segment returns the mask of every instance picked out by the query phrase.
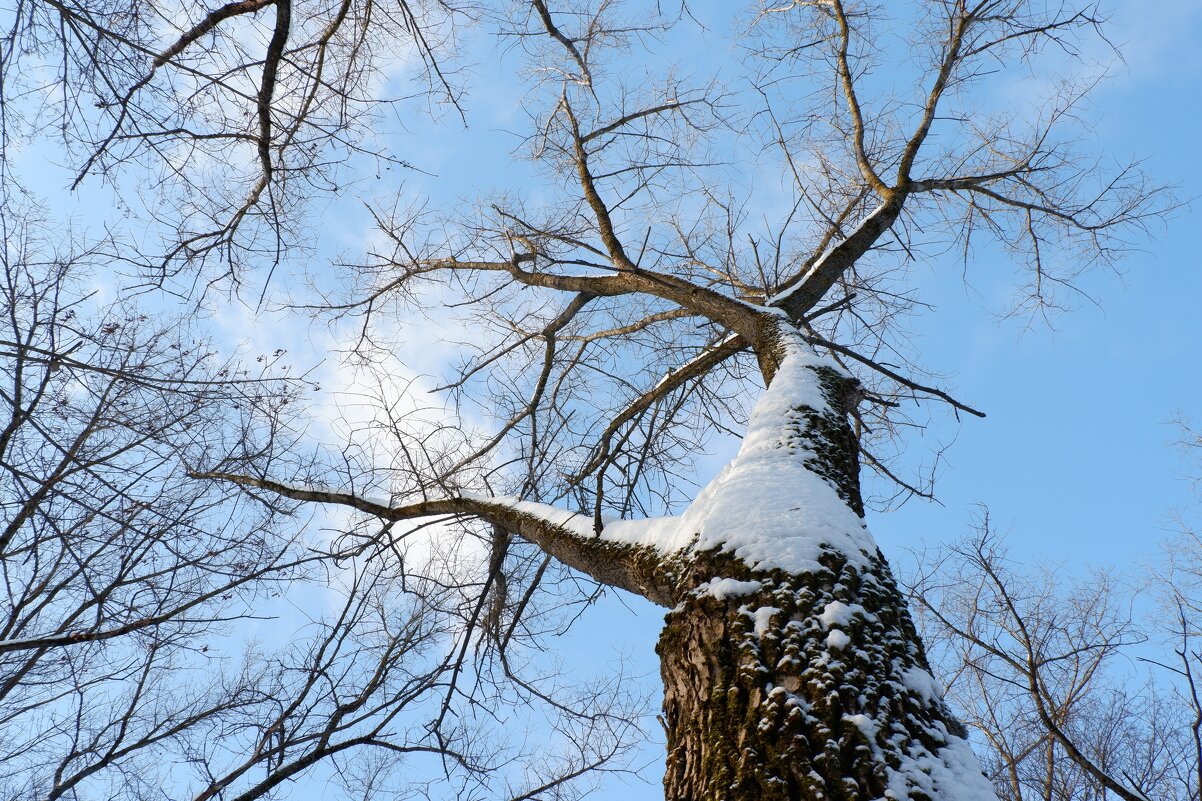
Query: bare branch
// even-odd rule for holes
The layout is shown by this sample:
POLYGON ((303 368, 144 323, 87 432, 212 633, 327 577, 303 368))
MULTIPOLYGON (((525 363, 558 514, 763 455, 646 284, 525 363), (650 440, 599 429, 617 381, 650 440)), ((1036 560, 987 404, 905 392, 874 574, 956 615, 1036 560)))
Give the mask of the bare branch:
POLYGON ((396 505, 347 493, 293 486, 268 479, 218 472, 194 471, 189 474, 194 478, 232 482, 241 486, 267 490, 281 496, 295 500, 350 507, 384 520, 405 521, 440 515, 475 518, 506 529, 534 544, 561 562, 605 584, 633 592, 661 605, 669 605, 676 590, 659 566, 659 558, 642 548, 613 543, 594 533, 591 520, 585 516, 543 504, 504 497, 492 498, 465 496, 443 498, 396 505))

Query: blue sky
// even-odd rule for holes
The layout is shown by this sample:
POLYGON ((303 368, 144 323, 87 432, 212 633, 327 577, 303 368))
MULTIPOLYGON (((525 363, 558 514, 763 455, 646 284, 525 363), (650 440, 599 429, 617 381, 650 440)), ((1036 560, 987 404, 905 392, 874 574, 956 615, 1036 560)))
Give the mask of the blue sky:
MULTIPOLYGON (((1073 310, 1027 328, 1024 320, 1002 321, 991 315, 983 298, 936 276, 937 309, 919 319, 921 348, 964 399, 989 413, 985 420, 970 419, 960 426, 940 478, 942 507, 916 503, 872 521, 878 537, 886 546, 908 546, 916 531, 938 540, 963 530, 975 503, 987 503, 1019 552, 1031 558, 1125 564, 1147 555, 1169 524, 1171 513, 1189 502, 1188 466, 1174 444, 1181 434, 1173 419, 1202 415, 1202 273, 1197 246, 1200 207, 1196 201, 1181 210, 1118 266, 1122 274, 1098 273, 1088 277, 1073 310)), ((1158 4, 1155 16, 1141 3, 1124 3, 1112 26, 1126 58, 1094 98, 1096 149, 1119 160, 1137 154, 1158 180, 1177 185, 1183 200, 1197 194, 1202 164, 1195 145, 1202 94, 1202 3, 1158 4)))
MULTIPOLYGON (((913 346, 953 394, 989 415, 957 424, 937 414, 926 431, 905 442, 906 460, 927 460, 932 448, 947 445, 936 488, 939 504, 913 500, 898 510, 870 515, 870 526, 889 557, 905 562, 905 551, 955 540, 969 532, 984 503, 1021 562, 1062 562, 1075 571, 1090 565, 1126 567, 1152 557, 1172 525, 1173 514, 1191 502, 1190 466, 1174 443, 1181 433, 1173 421, 1183 415, 1202 423, 1202 271, 1199 266, 1202 203, 1185 207, 1119 265, 1122 274, 1099 272, 1084 277, 1073 309, 1044 320, 999 319, 1010 286, 1005 263, 984 253, 973 266, 973 285, 966 287, 956 262, 922 264, 914 275, 932 309, 912 320, 913 346)), ((1129 0, 1116 4, 1111 33, 1126 57, 1096 94, 1090 110, 1092 147, 1117 161, 1140 156, 1155 179, 1179 186, 1183 200, 1201 194, 1202 154, 1196 143, 1202 124, 1202 1, 1168 0, 1153 5, 1129 0)), ((396 150, 434 176, 409 176, 403 189, 450 198, 529 181, 529 168, 508 156, 515 139, 501 132, 518 130, 526 120, 513 98, 492 91, 496 73, 487 48, 481 52, 469 105, 476 121, 468 131, 453 130, 454 120, 445 116, 434 127, 418 119, 396 134, 396 150)), ((658 668, 653 649, 662 611, 634 599, 610 596, 591 610, 562 644, 564 657, 583 664, 629 658, 633 671, 655 681, 658 668)), ((325 254, 357 250, 370 233, 360 205, 329 208, 325 223, 325 254)), ((610 781, 598 799, 656 798, 659 787, 610 781)), ((90 195, 51 199, 86 224, 98 218, 90 195)), ((714 40, 694 33, 672 41, 675 47, 714 40)), ((660 756, 653 746, 647 752, 648 776, 655 777, 660 756)), ((380 184, 390 191, 398 186, 386 175, 380 184)), ((717 453, 711 461, 714 467, 731 454, 717 453)), ((43 194, 59 183, 47 176, 43 194)), ((429 364, 413 361, 415 371, 429 370, 429 364)), ((266 348, 270 335, 256 335, 266 348)))

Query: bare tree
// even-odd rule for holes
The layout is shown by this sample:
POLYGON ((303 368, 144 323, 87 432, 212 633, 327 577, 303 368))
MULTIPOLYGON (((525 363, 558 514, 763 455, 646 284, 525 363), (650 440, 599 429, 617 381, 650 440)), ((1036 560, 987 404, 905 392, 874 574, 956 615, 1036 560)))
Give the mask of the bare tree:
MULTIPOLYGON (((921 398, 980 415, 912 369, 896 321, 923 300, 906 266, 954 248, 969 262, 978 247, 1002 247, 1021 264, 1022 308, 1045 309, 1082 268, 1108 264, 1171 203, 1132 165, 1108 171, 1080 152, 1075 118, 1091 80, 1069 80, 1034 114, 981 110, 972 90, 1017 73, 1076 63, 1103 23, 1093 6, 1035 0, 942 0, 915 4, 901 24, 870 3, 801 0, 761 8, 749 28, 749 81, 736 89, 655 68, 656 44, 672 35, 674 19, 657 6, 531 1, 497 14, 503 33, 524 58, 530 126, 523 147, 547 181, 536 201, 516 187, 473 210, 377 214, 391 247, 358 268, 350 294, 324 309, 360 322, 356 356, 369 361, 398 349, 386 312, 399 307, 460 316, 465 360, 443 386, 459 415, 432 432, 385 396, 381 418, 338 452, 304 456, 289 437, 244 436, 232 447, 196 455, 191 493, 236 485, 272 512, 293 511, 289 500, 355 509, 348 535, 312 558, 342 581, 342 603, 294 653, 246 673, 254 702, 187 739, 206 797, 260 797, 322 761, 344 772, 343 751, 430 752, 466 783, 485 782, 501 752, 480 753, 477 725, 501 706, 535 702, 564 716, 566 740, 577 747, 511 793, 518 799, 571 791, 565 782, 621 753, 631 715, 599 697, 577 704, 524 677, 524 662, 549 628, 545 610, 573 574, 637 594, 669 610, 661 640, 668 799, 993 799, 961 726, 942 699, 902 595, 863 521, 861 462, 897 480, 905 494, 928 490, 897 475, 874 448, 908 422, 900 403, 921 398), (784 211, 769 223, 728 149, 751 141, 775 154, 766 164, 786 181, 784 211), (413 544, 436 523, 451 523, 450 541, 488 543, 466 571, 412 562, 413 544), (734 463, 690 499, 690 463, 713 434, 746 432, 734 463), (422 659, 429 614, 452 618, 453 644, 428 666, 422 659), (437 700, 420 725, 400 726, 411 697, 437 700), (328 566, 350 561, 350 577, 328 566)), ((154 269, 220 252, 231 273, 252 256, 286 254, 284 187, 292 174, 321 189, 327 144, 351 148, 373 52, 411 35, 438 83, 441 64, 409 6, 383 22, 370 3, 299 9, 281 1, 227 5, 176 25, 164 44, 147 14, 24 5, 6 47, 6 86, 12 86, 17 56, 46 46, 47 18, 71 35, 50 38, 67 69, 52 81, 68 98, 58 109, 85 172, 109 170, 170 140, 162 163, 186 182, 234 195, 189 192, 154 269), (197 151, 240 144, 257 158, 227 162, 234 180, 205 184, 190 177, 204 159, 181 157, 180 144, 197 151), (271 5, 275 17, 264 47, 236 26, 271 5), (151 59, 151 68, 114 73, 130 49, 151 59), (94 95, 99 128, 86 116, 77 98, 94 95), (252 213, 267 224, 240 241, 252 213)), ((1144 776, 1117 777, 1086 759, 1072 763, 1121 798, 1141 798, 1144 776)), ((275 407, 264 410, 266 431, 277 431, 275 407)), ((378 787, 368 759, 360 785, 378 787)))
MULTIPOLYGON (((306 381, 288 376, 277 352, 240 367, 194 336, 188 319, 149 312, 125 301, 104 306, 89 291, 95 265, 108 266, 119 243, 106 241, 84 251, 51 237, 38 217, 5 205, 0 216, 6 247, 3 253, 3 425, 0 429, 0 578, 0 795, 13 799, 147 798, 248 799, 273 797, 281 787, 320 771, 353 798, 430 790, 512 797, 539 791, 574 796, 581 776, 620 762, 636 731, 620 680, 595 685, 579 700, 564 692, 547 714, 561 732, 525 750, 489 736, 487 729, 505 709, 535 707, 556 692, 550 679, 524 689, 498 681, 450 646, 474 605, 473 574, 443 557, 400 559, 395 544, 374 531, 333 542, 280 503, 238 495, 186 477, 187 464, 272 452, 290 437, 288 411, 306 381), (438 709, 460 701, 447 693, 459 672, 475 684, 471 709, 435 732, 426 725, 438 709), (280 618, 290 627, 286 636, 273 632, 280 618)), ((529 682, 541 674, 516 668, 529 682)))
MULTIPOLYGON (((1196 523, 1185 517, 1180 520, 1178 536, 1166 544, 1162 570, 1155 575, 1154 585, 1159 591, 1160 600, 1159 629, 1167 643, 1166 656, 1153 662, 1177 678, 1174 687, 1175 700, 1184 711, 1187 744, 1183 750, 1182 762, 1184 769, 1180 783, 1196 795, 1202 794, 1202 540, 1196 523)), ((1201 475, 1202 435, 1182 421, 1182 443, 1191 459, 1195 476, 1201 475)), ((1200 493, 1195 500, 1202 500, 1200 493)))
MULTIPOLYGON (((1036 308, 1053 301, 1050 286, 1071 282, 1072 270, 1115 258, 1126 235, 1165 208, 1134 166, 1105 176, 1075 151, 1071 121, 1082 86, 1068 85, 1036 118, 981 119, 964 90, 1001 65, 1030 63, 1048 48, 1069 59, 1102 22, 1091 9, 1026 1, 924 4, 913 21, 930 61, 901 99, 872 79, 880 12, 868 6, 829 0, 764 8, 757 21, 760 97, 757 118, 792 176, 792 201, 782 221, 765 231, 748 224, 741 201, 715 189, 705 176, 731 118, 721 89, 613 67, 607 56, 652 41, 658 21, 608 3, 559 9, 536 0, 508 28, 533 61, 529 150, 557 188, 537 204, 500 196, 459 227, 426 210, 381 220, 395 249, 361 270, 369 287, 336 310, 365 316, 361 353, 390 348, 388 328, 372 318, 398 299, 420 303, 428 287, 465 312, 467 360, 445 387, 465 405, 488 406, 499 422, 496 431, 419 454, 408 448, 386 476, 386 498, 260 470, 197 473, 303 501, 344 505, 397 525, 441 515, 484 523, 496 529, 495 607, 519 626, 523 609, 503 564, 509 542, 519 539, 601 584, 634 592, 670 610, 660 642, 668 755, 665 784, 667 798, 990 798, 993 793, 935 685, 901 593, 863 523, 860 459, 890 469, 865 450, 878 421, 893 421, 898 396, 934 397, 973 410, 889 364, 890 318, 914 300, 894 271, 928 247, 911 233, 939 231, 935 248, 958 245, 969 259, 979 238, 991 238, 1023 259, 1036 308), (767 388, 752 408, 739 455, 674 518, 614 519, 656 512, 679 494, 679 467, 711 430, 737 428, 756 375, 767 388), (818 82, 813 93, 780 93, 780 84, 801 73, 818 82), (1081 256, 1057 273, 1048 251, 1081 256)), ((1105 784, 1124 798, 1141 798, 1134 781, 1105 784)))
POLYGON ((5 102, 0 115, 0 158, 7 180, 12 178, 12 159, 24 139, 47 136, 71 159, 75 187, 92 178, 110 181, 123 190, 119 199, 143 224, 154 221, 165 230, 161 246, 148 241, 139 260, 150 279, 162 282, 188 264, 190 272, 241 277, 243 271, 305 246, 302 209, 308 199, 339 191, 339 185, 361 179, 341 168, 352 155, 368 155, 378 171, 408 168, 407 160, 374 144, 368 123, 396 102, 377 90, 402 72, 438 101, 456 105, 459 92, 448 56, 457 24, 467 19, 466 9, 453 2, 309 2, 305 0, 238 0, 214 5, 168 2, 77 3, 72 0, 18 0, 7 8, 0 49, 0 84, 5 102), (122 170, 132 163, 142 165, 152 177, 131 187, 122 180, 122 170))
POLYGON ((1062 569, 1034 572, 1009 560, 985 518, 978 536, 925 559, 907 589, 917 606, 920 629, 939 674, 948 680, 947 696, 963 712, 966 724, 981 735, 983 763, 1002 799, 1186 799, 1198 796, 1197 695, 1191 678, 1199 671, 1195 624, 1188 612, 1188 584, 1166 572, 1151 586, 1169 590, 1170 615, 1157 614, 1158 621, 1140 621, 1134 610, 1141 599, 1137 588, 1110 574, 1096 572, 1073 579, 1062 569), (1138 669, 1141 664, 1156 666, 1154 673, 1138 669))

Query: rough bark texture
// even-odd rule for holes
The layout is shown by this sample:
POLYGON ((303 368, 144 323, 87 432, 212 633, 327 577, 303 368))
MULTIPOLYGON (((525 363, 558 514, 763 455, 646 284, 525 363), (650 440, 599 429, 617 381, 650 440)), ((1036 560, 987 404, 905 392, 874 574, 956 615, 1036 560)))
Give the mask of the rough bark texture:
MULTIPOLYGON (((979 771, 963 737, 965 732, 940 699, 903 597, 879 551, 848 555, 828 546, 819 557, 820 568, 795 575, 778 569, 758 570, 721 548, 693 555, 678 581, 678 603, 667 616, 658 647, 665 690, 664 716, 669 738, 664 792, 668 801, 799 801, 867 801, 885 798, 932 801, 981 797, 979 771)), ((814 378, 827 402, 825 410, 799 406, 779 441, 834 487, 843 501, 862 518, 857 442, 846 417, 858 394, 855 382, 831 367, 813 366, 814 378)), ((767 383, 786 358, 788 330, 768 328, 760 353, 767 383)))
POLYGON ((904 778, 908 763, 937 753, 947 742, 947 735, 964 732, 939 700, 909 688, 928 680, 926 660, 907 611, 883 558, 876 556, 869 571, 860 572, 835 551, 822 558, 824 570, 804 575, 754 574, 732 558, 714 554, 707 563, 729 577, 762 582, 759 591, 723 599, 703 590, 691 594, 668 614, 658 647, 665 689, 664 715, 669 735, 665 787, 667 801, 716 801, 720 799, 829 799, 855 801, 881 798, 900 779, 910 785, 910 798, 916 801, 932 797, 904 778), (831 626, 823 621, 839 617, 840 603, 850 612, 831 626))

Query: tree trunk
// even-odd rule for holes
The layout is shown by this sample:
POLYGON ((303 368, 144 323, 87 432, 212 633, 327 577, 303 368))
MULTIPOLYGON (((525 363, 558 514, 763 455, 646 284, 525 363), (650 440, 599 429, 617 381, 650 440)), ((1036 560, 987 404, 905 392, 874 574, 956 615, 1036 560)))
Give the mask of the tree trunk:
POLYGON ((664 796, 670 801, 825 799, 856 801, 883 798, 890 789, 899 800, 905 787, 912 801, 975 797, 948 783, 979 784, 984 781, 961 739, 963 731, 939 698, 905 604, 883 559, 878 555, 869 571, 859 571, 834 550, 823 557, 823 570, 801 575, 751 573, 731 558, 712 560, 749 583, 709 583, 669 612, 658 647, 665 690, 664 717, 669 736, 664 796), (977 775, 957 776, 959 766, 971 769, 977 775))
MULTIPOLYGON (((692 554, 681 574, 679 602, 668 615, 658 646, 665 692, 664 718, 669 740, 664 792, 668 801, 771 800, 842 801, 940 801, 995 798, 957 722, 941 700, 904 600, 883 557, 873 545, 851 549, 833 537, 820 543, 808 569, 791 572, 751 561, 728 543, 692 554)), ((845 415, 855 383, 833 368, 807 363, 802 375, 793 364, 788 391, 817 387, 826 404, 816 404, 814 392, 796 392, 809 399, 770 417, 753 418, 752 427, 780 420, 781 438, 766 449, 774 459, 800 458, 808 472, 820 476, 859 520, 862 516, 855 440, 845 415)), ((792 507, 801 525, 814 506, 800 500, 792 507)), ((766 361, 769 381, 788 355, 778 354, 766 361)), ((762 513, 753 497, 744 512, 753 517, 762 513)), ((743 451, 731 471, 738 470, 743 451)))

